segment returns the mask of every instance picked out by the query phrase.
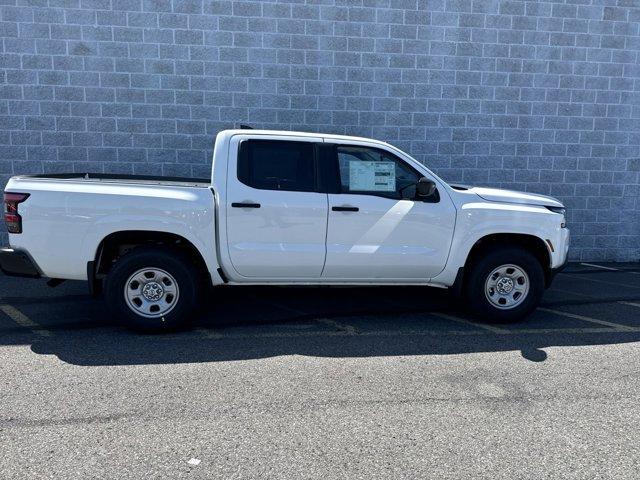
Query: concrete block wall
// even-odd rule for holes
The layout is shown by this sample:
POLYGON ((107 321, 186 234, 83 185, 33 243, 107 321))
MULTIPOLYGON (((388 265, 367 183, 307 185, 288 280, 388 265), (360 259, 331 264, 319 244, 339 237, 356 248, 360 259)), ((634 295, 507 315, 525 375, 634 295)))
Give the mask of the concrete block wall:
POLYGON ((566 202, 573 235, 572 258, 587 260, 637 260, 640 256, 640 0, 521 1, 517 0, 314 0, 302 1, 134 0, 0 0, 0 187, 14 174, 67 171, 208 176, 213 138, 218 131, 244 122, 258 127, 365 135, 385 140, 414 155, 448 181, 517 189, 554 195, 566 202))

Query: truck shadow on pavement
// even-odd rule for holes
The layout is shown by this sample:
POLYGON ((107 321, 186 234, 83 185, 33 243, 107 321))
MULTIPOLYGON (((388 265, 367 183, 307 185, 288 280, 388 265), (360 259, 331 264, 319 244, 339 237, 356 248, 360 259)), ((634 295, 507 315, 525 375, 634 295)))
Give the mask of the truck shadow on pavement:
POLYGON ((628 343, 640 341, 640 309, 628 301, 640 299, 640 291, 603 298, 593 297, 589 309, 593 317, 584 315, 585 300, 549 290, 542 308, 525 321, 512 325, 478 324, 459 310, 459 306, 445 291, 420 287, 328 288, 224 287, 214 291, 208 307, 196 318, 189 329, 164 335, 136 334, 114 324, 100 299, 92 299, 82 293, 66 292, 62 296, 43 297, 38 301, 4 298, 3 304, 11 304, 31 323, 11 325, 10 319, 3 318, 0 327, 0 344, 30 344, 34 353, 54 356, 65 362, 86 366, 165 364, 231 361, 258 359, 287 355, 327 357, 420 356, 445 355, 505 351, 519 351, 524 359, 536 362, 548 360, 545 348, 556 346, 579 346, 628 343))
POLYGON ((189 363, 251 360, 290 355, 343 358, 365 357, 446 355, 506 351, 519 351, 524 359, 535 362, 548 360, 545 348, 557 346, 578 346, 628 343, 640 341, 640 332, 611 332, 605 331, 601 333, 566 333, 514 334, 507 337, 489 334, 462 336, 444 334, 439 336, 417 334, 368 336, 359 335, 329 336, 299 336, 240 338, 196 338, 186 334, 180 337, 164 338, 120 333, 80 335, 76 334, 33 341, 31 349, 35 354, 54 355, 64 362, 80 366, 137 365, 189 363))

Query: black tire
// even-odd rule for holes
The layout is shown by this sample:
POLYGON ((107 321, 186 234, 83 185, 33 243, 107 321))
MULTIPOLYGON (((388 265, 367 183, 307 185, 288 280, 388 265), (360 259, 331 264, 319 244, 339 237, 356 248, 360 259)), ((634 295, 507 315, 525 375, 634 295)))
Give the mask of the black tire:
POLYGON ((471 266, 466 277, 464 294, 468 310, 475 316, 490 323, 509 323, 522 320, 537 308, 544 292, 544 272, 539 260, 531 253, 522 248, 514 247, 502 247, 498 246, 481 254, 471 266), (513 265, 525 272, 528 279, 528 291, 516 305, 510 308, 496 306, 489 300, 488 296, 493 297, 496 302, 500 301, 500 295, 485 294, 486 281, 490 275, 495 269, 505 265, 513 265))
MULTIPOLYGON (((107 276, 105 284, 105 297, 108 306, 116 318, 128 327, 138 331, 149 333, 159 333, 173 330, 187 325, 199 304, 201 288, 201 273, 190 258, 178 251, 159 247, 138 247, 117 260, 107 276), (135 306, 130 306, 125 288, 131 281, 131 276, 136 273, 147 269, 166 272, 168 276, 156 282, 162 286, 163 281, 168 282, 169 288, 175 282, 175 302, 167 306, 167 301, 159 308, 170 308, 166 313, 160 313, 149 312, 149 315, 161 315, 152 319, 135 310, 135 306)), ((165 301, 171 296, 164 293, 165 301)), ((152 302, 146 302, 153 308, 152 302)))

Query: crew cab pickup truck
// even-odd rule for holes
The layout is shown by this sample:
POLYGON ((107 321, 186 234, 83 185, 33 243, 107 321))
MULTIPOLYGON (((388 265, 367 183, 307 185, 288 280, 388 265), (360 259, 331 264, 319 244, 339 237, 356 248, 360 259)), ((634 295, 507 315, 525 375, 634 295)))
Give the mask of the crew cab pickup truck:
POLYGON ((10 178, 4 193, 5 218, 11 247, 0 250, 0 267, 5 274, 48 278, 54 283, 65 279, 86 280, 93 295, 102 292, 115 315, 134 328, 149 330, 172 329, 188 320, 211 286, 238 285, 422 285, 453 289, 473 314, 495 323, 519 320, 535 309, 554 275, 566 262, 569 240, 563 204, 551 197, 505 190, 449 185, 418 161, 389 144, 371 139, 323 134, 239 129, 219 132, 215 143, 211 179, 193 179, 83 174, 27 175, 10 178))

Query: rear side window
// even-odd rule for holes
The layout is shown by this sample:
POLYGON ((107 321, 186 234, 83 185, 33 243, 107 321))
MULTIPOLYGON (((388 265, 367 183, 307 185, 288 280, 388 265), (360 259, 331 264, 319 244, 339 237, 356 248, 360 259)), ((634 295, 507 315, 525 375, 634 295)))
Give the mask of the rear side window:
POLYGON ((257 189, 270 190, 303 191, 316 191, 314 144, 310 142, 304 142, 269 140, 246 140, 241 143, 238 161, 238 179, 244 184, 257 189))

